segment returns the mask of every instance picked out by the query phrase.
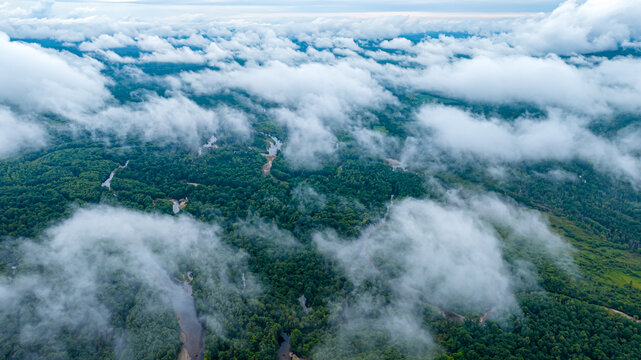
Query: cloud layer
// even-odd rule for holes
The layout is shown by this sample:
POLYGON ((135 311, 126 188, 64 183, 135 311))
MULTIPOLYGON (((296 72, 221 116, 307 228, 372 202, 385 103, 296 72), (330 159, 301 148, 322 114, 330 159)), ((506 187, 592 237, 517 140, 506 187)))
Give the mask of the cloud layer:
POLYGON ((422 343, 429 348, 429 338, 421 325, 422 309, 432 306, 444 311, 483 314, 491 311, 495 317, 504 312, 518 312, 518 305, 514 295, 515 288, 532 285, 524 283, 523 277, 532 278, 525 262, 508 264, 503 258, 503 248, 511 246, 520 246, 553 259, 560 267, 570 272, 574 271, 568 245, 548 228, 546 220, 536 212, 524 209, 509 201, 491 194, 470 196, 453 192, 446 195, 446 204, 430 200, 406 199, 392 205, 385 219, 365 230, 355 240, 344 240, 331 233, 317 234, 314 240, 320 250, 337 260, 356 287, 354 294, 359 300, 350 310, 356 323, 371 321, 375 324, 392 324, 385 327, 392 335, 399 332, 395 319, 402 319, 410 331, 404 332, 399 336, 411 343, 422 343), (501 229, 504 235, 499 235, 497 229, 501 229))
POLYGON ((80 57, 67 53, 47 50, 39 46, 9 40, 8 35, 0 33, 0 83, 7 84, 0 87, 0 102, 20 108, 23 112, 46 113, 53 113, 65 116, 76 116, 90 110, 98 108, 112 96, 106 87, 107 80, 99 73, 103 65, 97 61, 90 58, 80 57))
POLYGON ((241 279, 232 279, 229 272, 233 269, 242 269, 243 256, 220 242, 218 227, 199 223, 187 217, 174 217, 145 214, 129 210, 101 206, 79 210, 69 219, 48 229, 39 241, 25 241, 20 246, 19 257, 23 259, 15 276, 0 278, 0 315, 9 325, 0 334, 5 341, 18 333, 21 344, 28 349, 32 346, 55 344, 56 336, 65 332, 90 334, 94 340, 105 338, 122 348, 114 351, 127 351, 127 339, 118 338, 125 330, 110 309, 119 308, 131 300, 125 293, 138 286, 148 290, 151 297, 141 304, 137 299, 138 306, 143 306, 142 311, 159 316, 166 312, 179 314, 183 321, 206 319, 212 329, 216 329, 212 322, 218 314, 196 314, 193 300, 181 283, 184 275, 191 271, 203 287, 230 296, 241 291, 241 279), (16 316, 22 321, 14 322, 16 316))
POLYGON ((36 149, 42 147, 46 144, 47 136, 46 130, 38 123, 31 121, 26 121, 18 119, 9 109, 0 107, 0 158, 6 157, 16 154, 25 149, 36 149))
MULTIPOLYGON (((77 127, 110 136, 139 138, 166 143, 180 143, 193 149, 214 134, 227 133, 246 139, 254 117, 270 120, 287 131, 283 153, 293 166, 317 168, 322 160, 334 158, 342 142, 354 141, 369 155, 379 157, 401 157, 398 151, 405 139, 372 130, 371 125, 389 118, 433 129, 436 139, 428 132, 410 133, 409 143, 440 144, 439 152, 468 153, 488 161, 525 161, 582 159, 634 182, 639 181, 636 152, 618 138, 607 138, 587 130, 594 124, 606 123, 622 114, 639 116, 641 92, 641 59, 638 55, 641 33, 637 20, 641 7, 627 1, 566 1, 552 12, 514 18, 486 19, 433 19, 386 16, 359 18, 247 18, 207 20, 198 16, 182 16, 178 22, 169 20, 161 26, 145 17, 128 21, 115 21, 106 13, 91 17, 79 12, 70 18, 47 12, 50 6, 37 7, 36 11, 15 11, 6 6, 1 11, 12 12, 8 23, 0 27, 13 37, 50 38, 62 42, 55 50, 0 37, 0 80, 15 86, 0 88, 0 103, 22 114, 61 116, 77 127), (403 98, 427 93, 452 99, 457 107, 470 103, 477 107, 529 107, 545 114, 548 121, 535 121, 523 116, 516 124, 496 116, 485 122, 465 122, 455 109, 440 112, 453 119, 425 120, 427 110, 418 110, 416 117, 405 111, 403 98), (136 101, 117 102, 111 92, 114 84, 124 86, 125 97, 136 101), (471 128, 481 131, 481 137, 470 142, 471 128), (618 56, 589 54, 601 51, 618 51, 618 56), (498 136, 497 145, 491 144, 487 136, 498 136), (167 74, 150 71, 168 66, 167 74), (158 90, 147 94, 139 88, 158 90)), ((427 146, 417 152, 434 151, 427 146)), ((480 119, 485 115, 473 114, 471 118, 480 119)))
MULTIPOLYGON (((481 160, 500 163, 553 160, 562 162, 576 160, 591 162, 602 171, 611 173, 636 183, 641 177, 641 161, 634 154, 636 150, 628 149, 624 146, 624 139, 618 136, 612 139, 603 138, 588 130, 586 120, 560 112, 552 112, 544 119, 521 117, 509 123, 498 118, 486 118, 455 108, 440 106, 424 106, 417 115, 418 129, 429 130, 429 143, 414 144, 406 149, 408 157, 421 157, 420 150, 431 149, 433 154, 444 152, 460 160, 481 160)), ((634 134, 639 133, 631 129, 634 134)))

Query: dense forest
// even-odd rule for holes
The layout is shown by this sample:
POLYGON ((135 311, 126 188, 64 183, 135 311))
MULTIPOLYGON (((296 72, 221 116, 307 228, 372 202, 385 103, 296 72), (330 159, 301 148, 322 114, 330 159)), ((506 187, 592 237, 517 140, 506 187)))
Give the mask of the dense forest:
MULTIPOLYGON (((540 358, 638 358, 641 340, 641 324, 634 320, 641 316, 641 265, 636 236, 636 190, 594 171, 588 164, 576 163, 565 168, 583 175, 586 181, 557 182, 535 174, 558 168, 559 164, 516 167, 512 171, 519 180, 501 184, 473 169, 430 174, 414 171, 396 170, 381 160, 352 157, 348 151, 338 160, 312 171, 291 168, 279 155, 267 176, 261 171, 266 159, 260 154, 270 141, 259 135, 251 148, 241 144, 223 144, 200 155, 180 148, 143 145, 124 148, 87 140, 63 140, 49 149, 2 161, 0 179, 3 250, 2 273, 11 274, 13 265, 21 263, 14 250, 20 238, 37 237, 40 232, 81 208, 100 203, 171 216, 187 216, 222 226, 223 242, 246 253, 248 268, 264 287, 259 296, 222 296, 195 277, 193 287, 198 312, 215 311, 226 319, 224 334, 207 329, 205 357, 215 359, 274 359, 285 334, 290 334, 291 350, 300 357, 315 357, 322 344, 323 358, 406 359, 429 356, 424 352, 413 352, 381 330, 360 333, 347 343, 339 341, 341 320, 334 309, 355 293, 354 287, 335 263, 318 252, 311 236, 316 232, 331 228, 349 239, 385 215, 390 199, 438 197, 441 188, 472 188, 504 194, 545 213, 552 228, 574 246, 579 275, 568 274, 544 257, 530 254, 540 285, 516 293, 521 312, 504 319, 478 321, 481 314, 464 314, 459 317, 444 316, 427 305, 422 322, 433 331, 438 347, 428 353, 441 359, 540 358), (292 237, 297 245, 293 248, 283 248, 273 237, 292 237), (175 215, 171 199, 185 199, 175 215), (116 169, 110 188, 100 185, 116 169), (305 295, 307 311, 300 304, 299 296, 305 295), (618 310, 634 318, 628 319, 608 309, 618 310)), ((118 274, 107 274, 102 296, 112 305, 110 324, 131 334, 128 350, 151 359, 175 358, 180 347, 178 326, 171 313, 149 315, 140 309, 149 289, 132 279, 117 281, 118 274)), ((19 314, 4 314, 3 358, 29 358, 34 352, 52 358, 113 358, 114 334, 81 337, 74 331, 57 334, 50 344, 22 345, 13 331, 30 316, 27 303, 19 314)), ((516 247, 504 254, 518 258, 525 249, 516 247)))
POLYGON ((132 1, 125 5, 141 14, 115 19, 101 8, 77 8, 70 2, 43 1, 29 8, 0 3, 0 203, 0 359, 325 360, 594 359, 641 359, 641 77, 641 7, 625 1, 568 0, 551 13, 481 14, 430 19, 377 14, 380 9, 395 10, 396 3, 376 10, 377 16, 215 19, 192 9, 193 3, 160 9, 171 14, 163 20, 145 12, 166 2, 132 1))

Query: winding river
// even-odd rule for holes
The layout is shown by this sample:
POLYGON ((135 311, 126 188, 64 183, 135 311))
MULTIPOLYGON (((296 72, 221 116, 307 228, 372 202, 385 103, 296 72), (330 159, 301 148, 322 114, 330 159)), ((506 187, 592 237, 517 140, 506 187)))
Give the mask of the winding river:
POLYGON ((183 283, 183 290, 182 294, 178 294, 173 300, 173 305, 180 327, 180 340, 183 344, 177 360, 199 360, 204 358, 204 344, 205 332, 202 324, 198 318, 192 293, 192 287, 190 283, 193 279, 191 272, 187 272, 186 279, 183 283))
POLYGON ((273 142, 270 142, 266 153, 260 154, 268 159, 267 164, 263 165, 262 170, 264 175, 268 175, 271 169, 273 161, 280 150, 282 146, 282 142, 274 136, 270 136, 273 142))
POLYGON ((188 198, 184 198, 179 200, 173 199, 160 198, 158 199, 153 199, 153 205, 156 206, 157 201, 170 201, 172 204, 172 210, 174 214, 178 214, 186 205, 188 200, 188 198))
POLYGON ((207 142, 198 149, 198 154, 199 156, 203 154, 205 150, 211 149, 213 148, 215 149, 219 147, 215 144, 217 141, 217 137, 215 136, 211 136, 207 142))
POLYGON ((128 166, 129 162, 129 160, 127 160, 124 165, 120 165, 112 171, 111 172, 109 176, 101 185, 101 186, 106 187, 110 190, 111 190, 111 182, 117 170, 121 168, 125 168, 128 166))
POLYGON ((281 147, 282 147, 282 143, 279 139, 274 136, 270 136, 270 137, 273 141, 274 142, 270 142, 270 146, 268 148, 268 155, 271 156, 276 156, 278 151, 280 151, 281 147))
POLYGON ((280 360, 291 360, 292 356, 291 355, 291 346, 289 340, 289 335, 287 334, 282 334, 279 340, 282 338, 282 341, 277 354, 277 359, 280 360))

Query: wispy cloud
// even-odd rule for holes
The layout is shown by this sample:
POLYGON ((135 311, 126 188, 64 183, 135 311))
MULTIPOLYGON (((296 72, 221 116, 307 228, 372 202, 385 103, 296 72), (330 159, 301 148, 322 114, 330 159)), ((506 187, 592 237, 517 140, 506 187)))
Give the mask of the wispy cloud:
POLYGON ((424 351, 432 346, 431 338, 422 323, 422 312, 425 307, 435 307, 443 312, 457 312, 461 314, 485 314, 498 319, 506 313, 519 313, 518 305, 514 294, 515 290, 534 286, 528 280, 535 277, 530 271, 527 259, 507 264, 503 256, 503 249, 512 246, 520 246, 548 257, 570 273, 574 272, 569 246, 548 228, 546 220, 536 212, 522 208, 510 201, 491 194, 473 195, 451 192, 446 195, 443 203, 430 200, 406 199, 392 205, 386 218, 364 230, 357 239, 341 239, 331 232, 317 234, 314 239, 320 251, 336 259, 355 286, 346 325, 341 329, 345 341, 367 329, 385 330, 399 343, 407 342, 415 347, 420 344, 424 351), (499 236, 499 228, 505 233, 499 236))
MULTIPOLYGON (((191 315, 196 323, 200 320, 209 324, 209 331, 217 331, 223 327, 214 320, 221 315, 217 313, 196 313, 194 301, 182 285, 187 272, 192 272, 204 288, 229 296, 237 296, 244 288, 241 278, 232 278, 230 271, 243 270, 244 256, 221 242, 219 238, 220 229, 214 225, 206 225, 186 217, 173 217, 146 214, 124 209, 100 206, 77 210, 72 217, 48 229, 38 241, 21 241, 18 257, 25 258, 14 275, 0 277, 0 317, 7 326, 0 330, 0 337, 4 341, 18 333, 25 349, 41 346, 56 347, 61 333, 68 332, 85 334, 97 342, 99 338, 112 344, 117 352, 133 351, 130 337, 118 338, 127 331, 121 322, 115 321, 112 312, 122 304, 133 301, 139 291, 148 291, 146 301, 137 300, 141 307, 140 311, 160 317, 164 313, 177 313, 184 318, 191 315), (17 315, 20 321, 13 321, 17 315)), ((248 275, 246 295, 258 288, 248 275)), ((168 340, 178 343, 178 333, 168 340)))

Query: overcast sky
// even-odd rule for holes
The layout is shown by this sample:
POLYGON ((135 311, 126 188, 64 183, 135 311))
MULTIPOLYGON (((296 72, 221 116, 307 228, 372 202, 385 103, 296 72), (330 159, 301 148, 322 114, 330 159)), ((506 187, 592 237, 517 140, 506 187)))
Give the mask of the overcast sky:
POLYGON ((166 0, 109 0, 87 1, 72 0, 44 1, 23 1, 12 0, 0 3, 0 7, 11 8, 19 7, 23 8, 36 7, 42 8, 42 17, 52 14, 58 16, 75 11, 79 8, 86 12, 135 15, 145 14, 150 15, 179 11, 203 13, 222 16, 285 13, 308 14, 401 12, 454 13, 517 13, 548 12, 556 8, 561 1, 557 0, 456 0, 452 1, 436 0, 405 0, 397 1, 375 0, 336 0, 330 1, 308 0, 293 1, 289 0, 269 0, 265 1, 251 0, 194 0, 188 1, 166 0))

